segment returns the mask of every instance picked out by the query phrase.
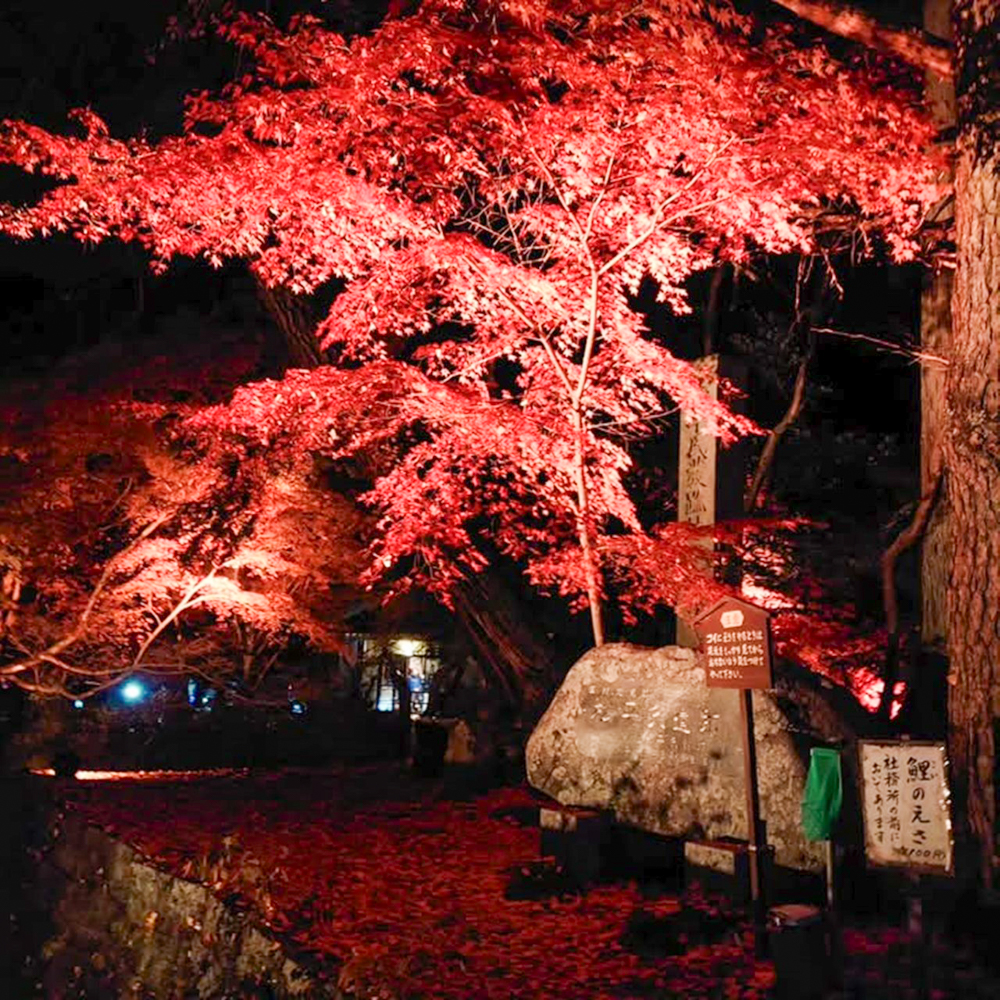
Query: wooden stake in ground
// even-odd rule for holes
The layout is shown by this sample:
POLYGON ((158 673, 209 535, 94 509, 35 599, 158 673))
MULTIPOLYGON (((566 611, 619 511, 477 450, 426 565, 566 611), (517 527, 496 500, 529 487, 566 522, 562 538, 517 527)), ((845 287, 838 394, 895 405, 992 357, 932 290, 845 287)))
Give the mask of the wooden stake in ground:
POLYGON ((739 691, 745 782, 750 892, 756 954, 761 957, 766 951, 766 894, 762 870, 763 857, 767 849, 765 827, 760 813, 752 698, 752 689, 772 687, 770 617, 764 609, 734 598, 724 598, 697 618, 693 625, 701 644, 705 665, 707 687, 735 688, 739 691))

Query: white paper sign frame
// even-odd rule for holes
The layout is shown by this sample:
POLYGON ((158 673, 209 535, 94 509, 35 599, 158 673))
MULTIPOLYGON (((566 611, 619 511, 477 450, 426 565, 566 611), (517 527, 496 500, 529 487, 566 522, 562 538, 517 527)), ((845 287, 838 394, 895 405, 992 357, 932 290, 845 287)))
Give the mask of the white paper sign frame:
POLYGON ((865 857, 870 866, 902 868, 920 873, 952 875, 954 871, 954 845, 948 772, 949 764, 946 745, 939 741, 893 740, 858 740, 860 795, 863 809, 865 857), (900 806, 906 803, 909 820, 901 821, 900 840, 908 840, 900 848, 888 846, 877 838, 878 808, 875 795, 881 794, 883 832, 887 827, 889 812, 887 774, 884 768, 885 757, 899 757, 897 768, 900 806), (918 807, 927 821, 925 846, 914 845, 907 831, 914 831, 913 815, 918 807), (918 761, 918 770, 915 777, 907 768, 908 757, 918 761), (929 761, 927 777, 919 767, 923 761, 929 761), (914 801, 915 788, 925 791, 919 800, 914 801), (879 766, 873 773, 873 765, 879 766))

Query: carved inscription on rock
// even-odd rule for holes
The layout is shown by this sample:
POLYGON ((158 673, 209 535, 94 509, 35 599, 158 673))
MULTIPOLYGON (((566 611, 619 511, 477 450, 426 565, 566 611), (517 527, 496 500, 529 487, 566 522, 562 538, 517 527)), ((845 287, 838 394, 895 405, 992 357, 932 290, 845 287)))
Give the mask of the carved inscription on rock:
POLYGON ((649 755, 651 760, 668 760, 678 768, 698 769, 712 765, 734 774, 738 773, 738 754, 733 755, 728 723, 737 724, 735 717, 723 725, 723 715, 735 715, 730 706, 707 694, 693 699, 687 694, 672 694, 663 684, 655 693, 643 688, 632 675, 619 675, 612 679, 601 678, 590 683, 581 691, 576 727, 577 744, 581 752, 596 759, 602 758, 623 760, 640 754, 649 755))
MULTIPOLYGON (((652 649, 609 643, 586 654, 571 670, 527 744, 526 760, 529 783, 563 804, 610 810, 623 822, 662 834, 692 837, 745 836, 746 826, 739 700, 733 691, 706 687, 703 668, 694 650, 675 647, 652 649)), ((796 746, 813 738, 812 731, 793 731, 771 695, 757 690, 753 693, 763 817, 768 821, 768 841, 775 847, 779 864, 815 869, 822 865, 822 852, 803 838, 800 813, 807 766, 796 746)), ((797 727, 813 716, 809 701, 800 701, 796 710, 797 727)), ((843 740, 847 734, 839 731, 824 735, 843 740)))

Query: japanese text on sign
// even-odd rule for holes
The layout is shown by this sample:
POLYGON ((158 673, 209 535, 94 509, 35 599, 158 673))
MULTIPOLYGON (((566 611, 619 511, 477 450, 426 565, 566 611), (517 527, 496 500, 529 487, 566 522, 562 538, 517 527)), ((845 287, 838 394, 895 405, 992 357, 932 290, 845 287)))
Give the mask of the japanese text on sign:
POLYGON ((724 635, 717 633, 709 633, 705 638, 705 647, 707 659, 707 667, 710 679, 739 678, 747 668, 764 668, 766 651, 764 643, 766 638, 763 630, 749 629, 724 635))
POLYGON ((724 598, 696 620, 695 625, 702 644, 707 686, 742 688, 766 688, 771 686, 770 643, 767 612, 735 598, 724 598))
POLYGON ((952 867, 952 836, 947 779, 947 760, 944 745, 899 741, 876 742, 862 741, 859 746, 864 814, 866 855, 870 863, 950 872, 952 867))

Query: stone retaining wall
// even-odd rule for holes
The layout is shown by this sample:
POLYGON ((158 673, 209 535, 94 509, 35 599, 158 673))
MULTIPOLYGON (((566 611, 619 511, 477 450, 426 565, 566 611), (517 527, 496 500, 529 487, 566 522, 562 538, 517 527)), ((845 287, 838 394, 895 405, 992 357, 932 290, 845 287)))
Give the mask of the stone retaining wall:
POLYGON ((45 997, 83 996, 92 997, 128 996, 164 1000, 227 1000, 231 998, 349 998, 336 988, 336 967, 308 969, 247 915, 228 905, 199 884, 171 876, 148 863, 135 850, 70 815, 56 833, 53 847, 41 864, 37 898, 50 917, 52 933, 42 950, 42 979, 45 997))

